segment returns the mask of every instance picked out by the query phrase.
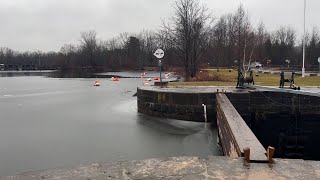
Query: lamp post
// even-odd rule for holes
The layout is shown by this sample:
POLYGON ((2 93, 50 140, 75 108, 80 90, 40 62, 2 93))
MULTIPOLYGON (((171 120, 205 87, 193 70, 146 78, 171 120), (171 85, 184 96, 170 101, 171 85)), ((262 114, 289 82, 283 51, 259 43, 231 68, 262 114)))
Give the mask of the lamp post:
POLYGON ((239 61, 238 60, 234 60, 234 62, 237 67, 238 73, 240 70, 240 66, 238 64, 239 61))
POLYGON ((290 66, 289 67, 290 61, 291 60, 285 60, 285 61, 288 65, 288 70, 290 66))
POLYGON ((318 58, 319 68, 319 74, 320 72, 320 57, 318 58))
POLYGON ((302 77, 305 77, 305 49, 306 41, 305 43, 306 39, 306 31, 305 33, 306 25, 306 0, 304 0, 304 27, 303 42, 303 60, 302 73, 302 77))
POLYGON ((267 60, 267 64, 270 70, 270 65, 272 60, 267 60))

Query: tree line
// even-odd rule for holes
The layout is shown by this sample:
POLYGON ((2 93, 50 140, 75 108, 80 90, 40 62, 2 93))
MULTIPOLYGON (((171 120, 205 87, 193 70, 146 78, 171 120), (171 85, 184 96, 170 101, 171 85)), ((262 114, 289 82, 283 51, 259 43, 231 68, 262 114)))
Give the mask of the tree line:
MULTIPOLYGON (((147 66, 157 66, 157 61, 153 55, 154 51, 158 48, 164 49, 165 53, 165 57, 163 61, 165 67, 179 67, 183 69, 186 77, 194 77, 200 67, 209 66, 229 67, 235 65, 236 60, 243 65, 256 61, 265 64, 281 66, 286 64, 285 60, 290 60, 292 65, 302 65, 302 43, 303 37, 298 36, 296 30, 291 26, 281 26, 275 31, 269 31, 262 22, 256 25, 251 22, 249 14, 241 4, 235 12, 216 17, 204 6, 197 0, 176 0, 173 5, 174 9, 174 13, 171 18, 164 20, 158 29, 154 30, 144 30, 138 33, 122 33, 118 36, 111 39, 105 40, 99 39, 97 33, 92 30, 80 33, 80 39, 78 44, 66 44, 62 46, 59 52, 43 52, 39 51, 31 52, 20 52, 4 47, 0 48, 0 64, 5 64, 5 66, 15 68, 31 68, 46 69, 50 68, 54 69, 59 68, 88 68, 113 70, 130 69, 142 69, 147 66)), ((313 66, 318 64, 317 60, 320 55, 320 36, 318 27, 314 27, 311 31, 307 32, 306 39, 306 68, 313 66)))

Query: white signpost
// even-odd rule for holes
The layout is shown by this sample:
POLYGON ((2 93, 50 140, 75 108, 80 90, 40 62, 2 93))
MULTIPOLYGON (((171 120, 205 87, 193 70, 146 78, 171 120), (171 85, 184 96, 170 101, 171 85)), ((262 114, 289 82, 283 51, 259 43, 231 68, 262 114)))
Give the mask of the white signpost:
POLYGON ((157 49, 154 54, 154 57, 155 55, 158 59, 162 59, 164 56, 164 51, 161 49, 157 49))
POLYGON ((162 67, 162 59, 164 56, 164 51, 161 49, 157 49, 154 54, 154 56, 158 58, 159 60, 158 61, 158 65, 160 68, 160 87, 162 87, 162 79, 161 75, 162 67))

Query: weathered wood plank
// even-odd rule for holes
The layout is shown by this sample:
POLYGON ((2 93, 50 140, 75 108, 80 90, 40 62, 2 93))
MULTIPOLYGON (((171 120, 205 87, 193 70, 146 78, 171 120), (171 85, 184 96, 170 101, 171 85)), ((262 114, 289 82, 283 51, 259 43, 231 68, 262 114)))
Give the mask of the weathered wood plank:
POLYGON ((218 93, 216 98, 217 102, 217 122, 218 126, 219 134, 223 148, 224 154, 231 157, 244 157, 244 148, 250 148, 250 161, 267 162, 268 160, 266 156, 266 151, 262 145, 240 115, 229 100, 225 94, 218 93))

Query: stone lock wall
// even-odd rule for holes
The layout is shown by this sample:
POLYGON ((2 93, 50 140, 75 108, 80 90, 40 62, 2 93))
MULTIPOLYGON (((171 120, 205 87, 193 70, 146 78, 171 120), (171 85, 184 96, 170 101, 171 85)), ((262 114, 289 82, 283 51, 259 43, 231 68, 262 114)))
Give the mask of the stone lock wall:
MULTIPOLYGON (((259 140, 265 147, 272 146, 277 149, 275 156, 280 157, 292 158, 291 155, 295 158, 315 159, 320 160, 319 150, 320 146, 316 143, 320 134, 320 97, 301 94, 265 91, 266 92, 248 91, 243 93, 235 92, 226 92, 225 94, 237 111, 259 140)), ((138 110, 139 112, 153 116, 183 120, 190 121, 201 122, 205 122, 203 104, 207 105, 207 118, 208 122, 217 123, 216 91, 206 92, 195 92, 168 90, 158 90, 138 89, 137 96, 138 110)))
POLYGON ((207 118, 208 122, 214 122, 216 118, 215 95, 214 93, 188 93, 166 92, 162 92, 143 90, 138 88, 137 95, 138 111, 142 113, 154 116, 176 119, 190 121, 201 122, 205 122, 204 109, 202 104, 205 104, 207 109, 207 118))

